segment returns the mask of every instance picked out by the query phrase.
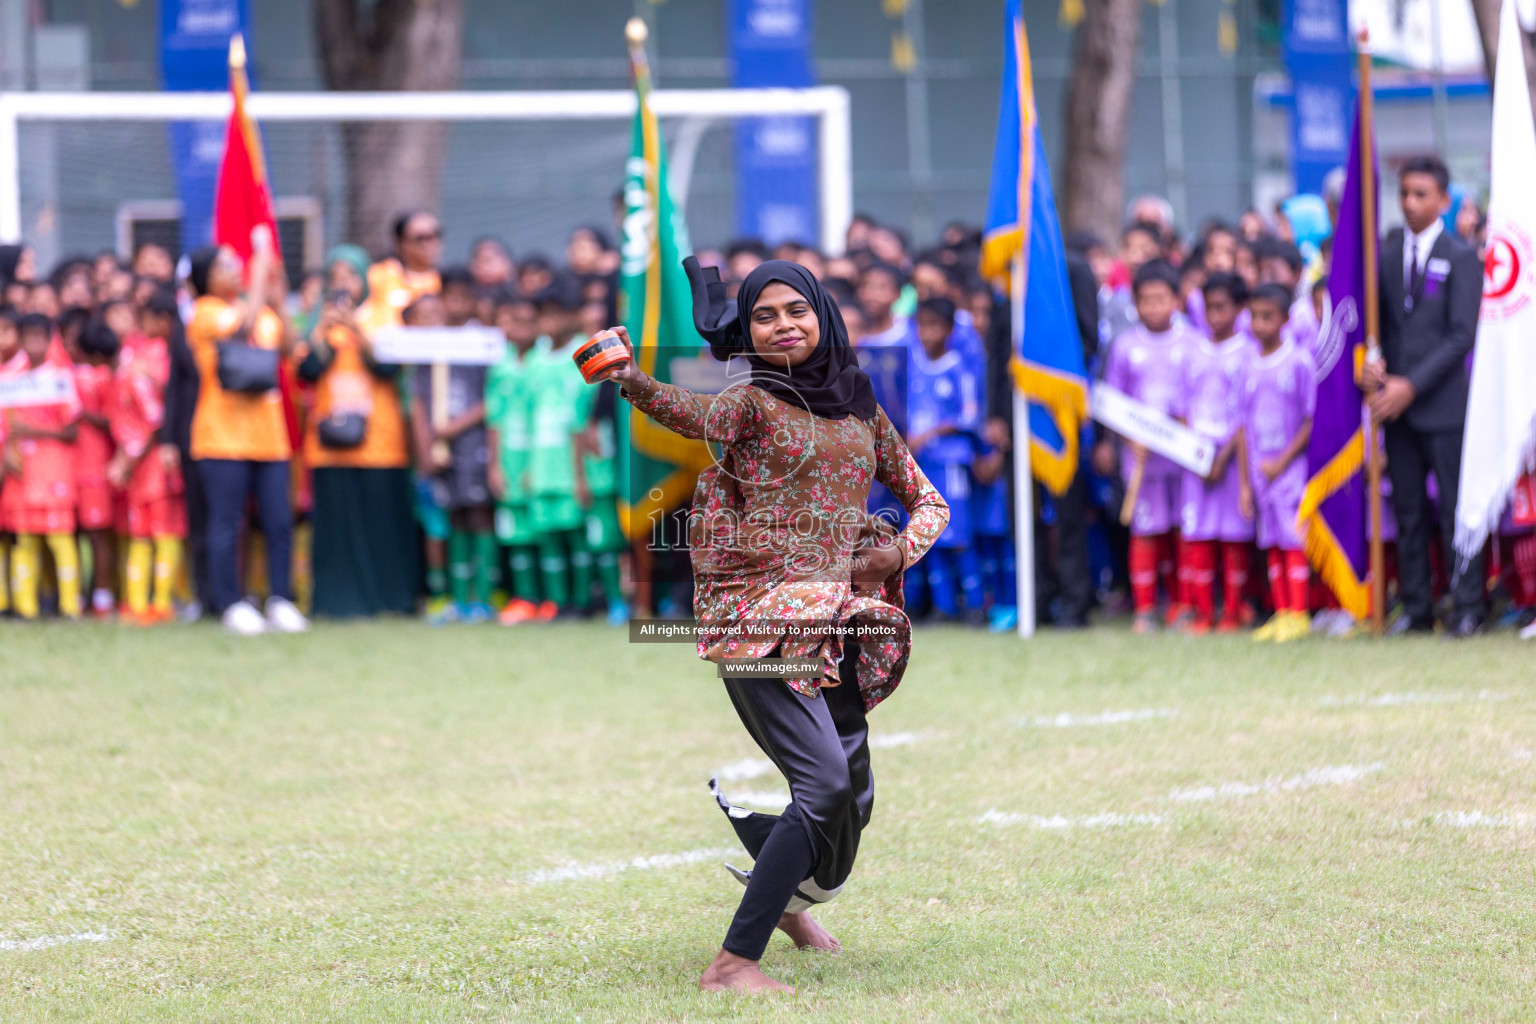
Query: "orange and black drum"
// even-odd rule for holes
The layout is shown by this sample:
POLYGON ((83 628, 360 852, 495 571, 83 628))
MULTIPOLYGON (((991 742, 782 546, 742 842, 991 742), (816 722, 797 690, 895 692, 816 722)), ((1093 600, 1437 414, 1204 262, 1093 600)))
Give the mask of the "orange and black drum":
POLYGON ((622 340, 614 332, 604 330, 595 335, 573 353, 572 358, 587 383, 598 383, 606 372, 629 359, 629 352, 622 340))

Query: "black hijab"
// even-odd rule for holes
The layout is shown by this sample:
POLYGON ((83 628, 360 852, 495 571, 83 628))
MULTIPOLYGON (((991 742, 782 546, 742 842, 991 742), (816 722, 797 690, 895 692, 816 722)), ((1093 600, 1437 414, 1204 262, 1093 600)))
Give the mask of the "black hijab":
POLYGON ((8 244, 0 246, 0 287, 9 286, 15 279, 15 274, 25 247, 18 244, 8 244))
POLYGON ((714 357, 723 361, 744 354, 752 370, 751 383, 782 400, 826 419, 843 419, 851 415, 866 421, 874 419, 879 411, 870 380, 860 368, 837 304, 811 273, 795 262, 770 259, 753 270, 742 284, 734 304, 729 299, 716 267, 704 268, 691 255, 682 262, 693 290, 694 320, 699 334, 708 340, 714 357), (820 323, 820 343, 803 362, 786 368, 757 356, 751 347, 749 321, 752 309, 763 289, 772 282, 781 282, 805 297, 820 323))

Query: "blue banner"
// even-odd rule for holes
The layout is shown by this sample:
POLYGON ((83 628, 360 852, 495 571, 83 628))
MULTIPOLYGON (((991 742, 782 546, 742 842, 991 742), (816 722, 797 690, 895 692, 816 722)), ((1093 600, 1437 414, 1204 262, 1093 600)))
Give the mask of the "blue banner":
MULTIPOLYGON (((248 54, 250 50, 248 0, 161 0, 160 50, 164 87, 171 91, 225 91, 228 87, 228 53, 231 36, 245 33, 248 54)), ((222 120, 210 122, 174 122, 170 127, 171 149, 180 198, 183 204, 182 245, 188 252, 211 241, 214 197, 226 126, 222 120)))
MULTIPOLYGON (((760 237, 770 245, 789 240, 819 245, 816 178, 816 135, 813 117, 776 117, 739 120, 734 129, 736 231, 742 237, 760 237)), ((731 0, 727 50, 732 67, 732 85, 743 88, 804 87, 815 83, 810 65, 811 29, 810 0, 731 0)))
POLYGON ((1347 18, 1347 0, 1285 0, 1282 36, 1284 62, 1292 83, 1293 105, 1292 130, 1292 159, 1296 192, 1320 192, 1323 178, 1328 172, 1346 163, 1350 142, 1350 113, 1353 101, 1352 54, 1347 18))

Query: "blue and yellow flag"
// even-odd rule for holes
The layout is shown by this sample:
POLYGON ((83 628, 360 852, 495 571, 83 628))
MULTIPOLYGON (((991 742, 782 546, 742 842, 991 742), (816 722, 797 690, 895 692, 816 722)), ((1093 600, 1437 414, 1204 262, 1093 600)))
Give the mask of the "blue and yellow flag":
POLYGON ((1029 399, 1030 452, 1033 475, 1055 494, 1064 493, 1077 471, 1080 432, 1088 413, 1088 388, 1080 338, 1070 292, 1061 230, 1036 111, 1029 48, 1019 0, 1007 0, 1005 15, 1005 51, 1000 106, 981 262, 982 274, 1013 295, 1016 261, 1022 283, 1022 316, 1013 316, 1015 354, 1012 366, 1015 384, 1029 399))

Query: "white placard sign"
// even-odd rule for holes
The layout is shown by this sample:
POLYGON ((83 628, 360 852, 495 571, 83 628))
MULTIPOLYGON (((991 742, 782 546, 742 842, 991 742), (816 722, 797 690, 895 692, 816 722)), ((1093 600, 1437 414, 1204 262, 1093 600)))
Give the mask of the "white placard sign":
POLYGON ((380 330, 373 337, 374 358, 380 363, 409 364, 496 365, 506 352, 506 337, 496 328, 477 325, 459 327, 391 327, 380 330))
POLYGON ((69 400, 70 388, 68 378, 56 369, 41 368, 8 378, 0 378, 0 408, 33 407, 64 403, 69 400))
POLYGON ((1210 472, 1216 452, 1216 444, 1162 413, 1105 384, 1098 384, 1092 388, 1090 399, 1092 417, 1126 439, 1140 443, 1180 465, 1203 476, 1210 472))

